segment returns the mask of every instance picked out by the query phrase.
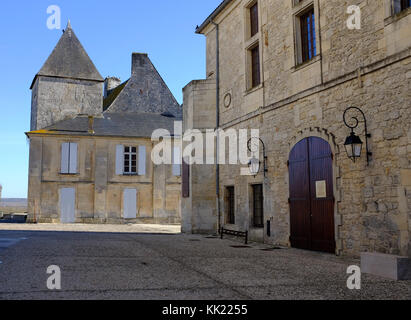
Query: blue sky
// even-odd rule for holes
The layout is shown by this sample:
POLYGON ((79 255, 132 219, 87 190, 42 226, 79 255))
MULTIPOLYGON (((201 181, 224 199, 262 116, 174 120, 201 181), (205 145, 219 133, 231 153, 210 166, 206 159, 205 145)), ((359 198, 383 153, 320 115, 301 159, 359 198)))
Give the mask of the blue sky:
POLYGON ((47 25, 47 8, 51 5, 58 5, 61 9, 61 22, 63 30, 70 18, 73 29, 103 77, 116 75, 125 81, 130 75, 132 52, 147 52, 178 101, 182 103, 182 89, 190 80, 205 78, 205 37, 194 34, 195 26, 201 24, 204 20, 219 4, 222 0, 153 0, 149 1, 131 0, 106 1, 102 0, 75 0, 55 1, 3 0, 0 15, 0 134, 0 182, 3 186, 3 197, 27 197, 28 157, 28 143, 24 133, 29 130, 30 120, 31 93, 29 89, 31 82, 57 43, 62 33, 62 30, 48 30, 47 25))

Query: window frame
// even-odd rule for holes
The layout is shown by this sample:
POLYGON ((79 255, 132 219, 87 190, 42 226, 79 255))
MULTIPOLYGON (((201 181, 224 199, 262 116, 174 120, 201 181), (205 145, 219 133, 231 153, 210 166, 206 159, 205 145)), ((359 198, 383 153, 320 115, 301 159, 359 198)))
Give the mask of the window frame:
POLYGON ((138 157, 137 147, 134 146, 124 145, 123 158, 123 175, 128 176, 134 176, 138 175, 138 166, 137 155, 138 157), (135 163, 134 167, 133 165, 133 160, 135 163), (125 158, 128 157, 128 160, 125 158), (127 167, 127 163, 128 161, 128 165, 127 167), (125 169, 128 168, 128 170, 125 169), (129 151, 126 150, 128 149, 129 151))
POLYGON ((255 184, 251 186, 252 188, 252 210, 253 208, 252 214, 253 212, 252 219, 252 224, 254 228, 264 228, 264 188, 263 184, 255 184), (258 217, 257 215, 257 210, 256 212, 257 206, 256 207, 257 202, 257 198, 256 196, 258 191, 257 189, 260 189, 260 195, 258 199, 260 201, 258 201, 261 207, 261 213, 258 217), (261 220, 257 222, 257 218, 261 220))
POLYGON ((250 34, 250 39, 259 33, 259 23, 260 25, 259 16, 259 8, 258 1, 255 1, 257 2, 251 4, 248 9, 249 11, 250 34))
POLYGON ((321 55, 320 28, 318 12, 318 0, 305 0, 298 2, 293 0, 292 17, 293 32, 294 42, 294 65, 292 69, 295 71, 305 66, 309 65, 318 61, 321 59, 321 55), (302 31, 302 17, 312 10, 314 14, 311 25, 312 27, 314 37, 312 37, 312 48, 314 48, 311 59, 307 60, 303 59, 303 51, 302 44, 303 46, 302 31))
POLYGON ((226 193, 226 224, 235 225, 236 221, 235 212, 236 214, 236 204, 235 191, 235 187, 233 186, 227 186, 225 191, 226 193))
POLYGON ((69 141, 65 141, 61 143, 60 152, 60 175, 67 175, 67 176, 80 174, 79 173, 79 169, 78 167, 79 163, 78 159, 79 155, 79 143, 77 142, 69 141), (64 145, 68 145, 67 160, 66 158, 67 164, 67 168, 63 169, 63 151, 64 145), (73 160, 75 161, 75 169, 76 170, 72 171, 72 156, 71 154, 72 150, 72 146, 76 145, 76 156, 73 160))
POLYGON ((301 64, 307 63, 313 59, 317 56, 317 40, 316 27, 315 22, 316 24, 315 11, 314 6, 311 6, 296 17, 299 19, 300 31, 300 41, 301 45, 300 52, 300 57, 301 64))
POLYGON ((182 197, 185 198, 190 198, 190 169, 189 160, 188 158, 184 158, 182 162, 182 197))
POLYGON ((249 82, 250 80, 249 90, 253 89, 257 87, 262 84, 261 77, 261 63, 260 46, 259 41, 252 46, 248 49, 249 53, 250 61, 250 71, 249 82), (257 57, 254 56, 254 53, 256 53, 257 57), (259 59, 257 60, 259 61, 255 61, 255 58, 259 59))

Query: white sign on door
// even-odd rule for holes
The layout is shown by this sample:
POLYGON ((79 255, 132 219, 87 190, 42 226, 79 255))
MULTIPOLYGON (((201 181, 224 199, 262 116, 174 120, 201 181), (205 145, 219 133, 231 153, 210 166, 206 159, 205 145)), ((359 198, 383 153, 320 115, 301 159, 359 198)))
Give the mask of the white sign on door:
POLYGON ((326 185, 326 181, 324 180, 322 181, 316 181, 316 197, 319 198, 326 198, 327 196, 326 185))

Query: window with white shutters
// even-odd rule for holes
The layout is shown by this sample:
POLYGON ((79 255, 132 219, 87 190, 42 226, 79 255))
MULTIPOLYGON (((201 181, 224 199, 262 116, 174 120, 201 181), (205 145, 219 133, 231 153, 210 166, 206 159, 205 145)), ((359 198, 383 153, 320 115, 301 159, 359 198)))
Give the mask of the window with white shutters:
POLYGON ((116 169, 116 175, 135 175, 146 176, 146 160, 147 154, 145 146, 138 146, 140 147, 131 146, 117 145, 116 150, 116 161, 115 165, 116 169))

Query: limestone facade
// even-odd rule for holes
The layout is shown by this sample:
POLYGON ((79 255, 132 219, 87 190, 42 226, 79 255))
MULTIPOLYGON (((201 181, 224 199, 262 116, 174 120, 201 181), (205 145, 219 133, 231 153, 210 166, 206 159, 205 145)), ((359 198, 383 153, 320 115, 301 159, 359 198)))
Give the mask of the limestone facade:
POLYGON ((28 220, 47 223, 166 223, 177 224, 181 222, 181 161, 164 164, 153 164, 151 154, 158 141, 152 139, 153 132, 158 129, 168 130, 164 139, 170 140, 174 147, 171 151, 176 159, 180 145, 178 133, 174 133, 174 122, 181 122, 182 109, 153 65, 147 54, 132 53, 131 78, 122 83, 118 78, 113 77, 103 80, 69 24, 57 45, 32 82, 32 110, 31 131, 26 134, 30 141, 28 208, 28 220))
POLYGON ((173 175, 172 165, 154 165, 151 160, 151 152, 154 144, 150 139, 94 137, 53 135, 49 133, 30 134, 30 155, 28 209, 29 213, 29 220, 35 220, 41 223, 61 223, 60 190, 64 188, 75 188, 75 223, 105 223, 112 224, 133 223, 180 223, 181 219, 180 211, 181 177, 173 175), (116 149, 117 145, 133 146, 137 148, 143 145, 146 149, 146 171, 144 175, 125 175, 116 173, 116 149), (61 173, 61 145, 66 142, 78 143, 78 173, 70 175, 61 173), (124 219, 124 192, 128 189, 135 189, 137 193, 137 214, 134 219, 124 219))
MULTIPOLYGON (((214 169, 208 166, 192 165, 190 177, 193 191, 189 198, 183 198, 183 221, 210 221, 208 231, 216 232, 219 225, 250 232, 252 240, 290 247, 290 207, 288 201, 290 193, 288 161, 291 149, 301 140, 308 137, 319 137, 328 142, 333 154, 334 213, 336 253, 358 256, 360 252, 368 251, 411 256, 411 90, 411 8, 394 13, 392 0, 361 1, 335 0, 324 1, 314 0, 258 0, 259 14, 259 29, 256 35, 249 37, 249 8, 257 1, 233 0, 224 2, 196 31, 207 37, 207 79, 193 82, 184 89, 184 114, 196 113, 197 105, 208 106, 201 111, 209 110, 209 116, 197 114, 197 122, 184 119, 187 128, 215 128, 216 99, 216 74, 219 73, 220 128, 225 129, 258 129, 266 147, 268 171, 264 179, 262 172, 256 177, 240 175, 241 165, 220 165, 220 193, 217 206, 212 199, 216 199, 215 184, 209 179, 204 193, 197 195, 194 188, 214 169), (344 110, 353 105, 364 110, 370 135, 371 162, 368 167, 364 154, 355 164, 348 158, 343 144, 350 131, 343 123, 344 110), (312 7, 315 11, 316 56, 306 63, 300 63, 299 40, 301 36, 298 21, 299 16, 312 7), (264 184, 264 228, 254 228, 252 224, 251 186, 257 183, 264 184), (250 61, 249 51, 257 42, 259 46, 261 85, 250 89, 250 61), (235 186, 235 225, 226 225, 225 186, 235 186), (361 30, 350 30, 347 26, 347 7, 357 5, 361 10, 361 30), (217 26, 219 34, 219 70, 217 70, 216 38, 217 26), (207 207, 209 212, 202 210, 186 210, 195 202, 198 208, 207 207), (226 107, 227 95, 231 103, 226 107)), ((184 231, 195 232, 205 229, 193 222, 184 231)), ((364 126, 361 122, 357 132, 365 141, 363 133, 364 126)))

